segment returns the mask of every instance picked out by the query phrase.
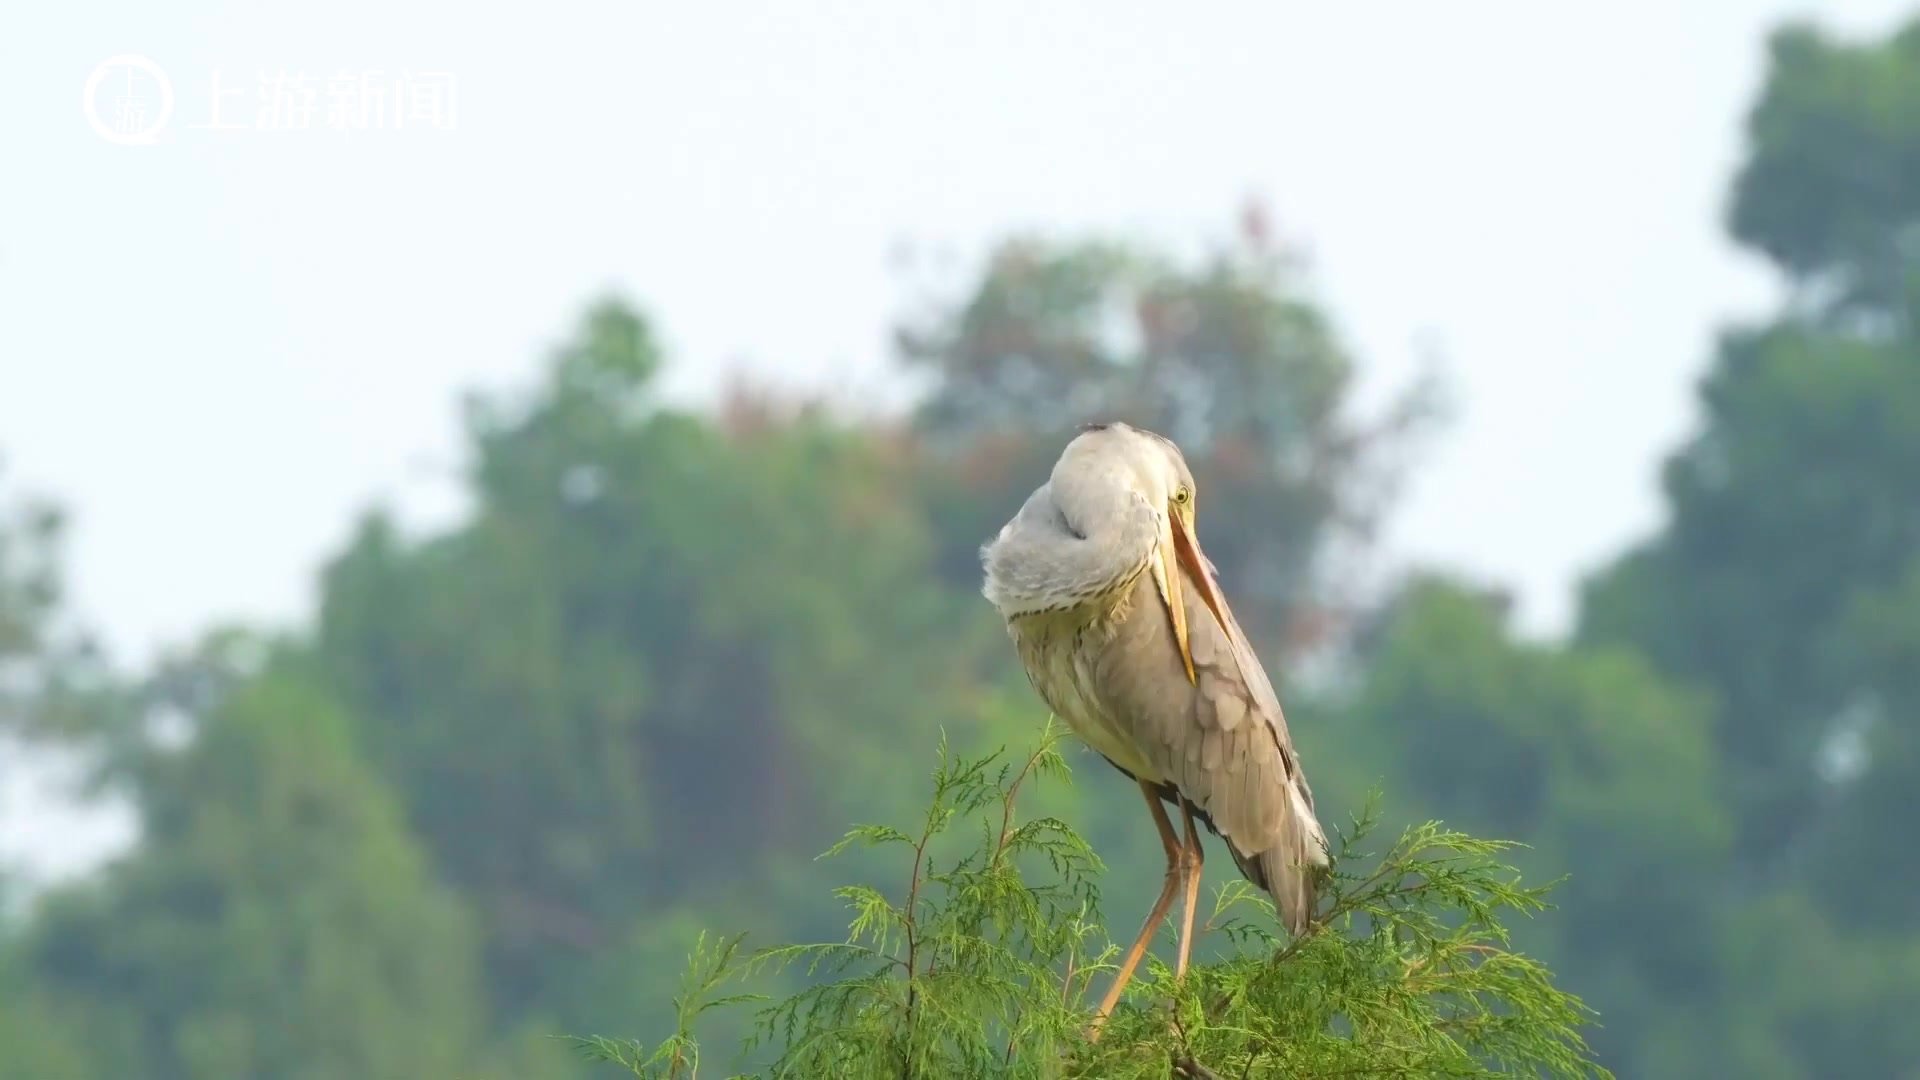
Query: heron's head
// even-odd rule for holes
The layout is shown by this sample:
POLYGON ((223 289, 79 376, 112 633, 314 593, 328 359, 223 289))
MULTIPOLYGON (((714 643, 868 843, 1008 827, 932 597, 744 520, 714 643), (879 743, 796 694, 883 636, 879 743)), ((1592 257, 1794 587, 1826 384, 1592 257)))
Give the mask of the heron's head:
POLYGON ((1078 483, 1115 484, 1141 498, 1160 515, 1160 534, 1150 566, 1159 592, 1167 607, 1188 679, 1195 679, 1183 593, 1183 570, 1224 632, 1231 636, 1224 604, 1197 538, 1196 515, 1198 493, 1194 478, 1177 445, 1160 435, 1122 423, 1091 426, 1069 443, 1054 471, 1056 485, 1065 476, 1078 483))
POLYGON ((1152 432, 1118 422, 1088 426, 1064 449, 1055 473, 1068 472, 1074 479, 1117 484, 1143 497, 1156 508, 1180 507, 1190 520, 1194 489, 1194 480, 1179 448, 1171 440, 1152 432))

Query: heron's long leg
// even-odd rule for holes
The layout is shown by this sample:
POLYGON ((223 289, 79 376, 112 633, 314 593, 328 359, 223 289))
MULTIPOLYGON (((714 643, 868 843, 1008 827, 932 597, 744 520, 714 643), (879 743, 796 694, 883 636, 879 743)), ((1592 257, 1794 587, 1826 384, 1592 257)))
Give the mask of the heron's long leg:
POLYGON ((1191 805, 1183 799, 1181 804, 1185 843, 1183 850, 1183 869, 1185 880, 1183 915, 1179 933, 1177 962, 1175 972, 1176 979, 1183 977, 1189 962, 1193 924, 1204 859, 1204 852, 1196 827, 1191 805))
POLYGON ((1142 781, 1139 786, 1145 796, 1159 833, 1167 860, 1167 870, 1162 890, 1144 923, 1138 937, 1126 953, 1112 985, 1099 1006, 1089 1030, 1089 1040, 1097 1040, 1105 1020, 1111 1012, 1147 948, 1154 934, 1169 912, 1182 873, 1183 851, 1178 838, 1162 805, 1158 790, 1142 781))

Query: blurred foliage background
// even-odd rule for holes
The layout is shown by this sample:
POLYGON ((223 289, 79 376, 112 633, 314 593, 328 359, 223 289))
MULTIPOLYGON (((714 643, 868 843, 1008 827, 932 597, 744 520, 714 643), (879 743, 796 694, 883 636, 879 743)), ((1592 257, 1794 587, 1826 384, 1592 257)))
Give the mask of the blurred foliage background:
MULTIPOLYGON (((1665 465, 1666 525, 1586 581, 1576 631, 1565 641, 1525 640, 1508 628, 1498 587, 1412 570, 1391 590, 1361 589, 1350 572, 1437 417, 1434 388, 1417 387, 1379 417, 1354 418, 1355 360, 1302 277, 1250 217, 1235 245, 1184 261, 1118 239, 1009 238, 967 290, 902 318, 899 361, 926 389, 910 415, 856 417, 744 387, 711 414, 676 411, 654 396, 662 357, 648 315, 617 298, 594 303, 529 385, 465 401, 472 516, 438 535, 410 536, 375 509, 324 569, 311 626, 216 629, 147 672, 117 668, 64 616, 59 511, 0 487, 0 735, 82 760, 93 798, 129 801, 142 824, 138 845, 100 872, 40 895, 0 888, 0 1075, 39 1078, 580 1077, 588 1072, 552 1034, 659 1030, 686 949, 702 927, 794 941, 842 933, 829 886, 850 872, 813 861, 849 822, 911 814, 942 731, 962 750, 1029 744, 1044 718, 978 585, 977 547, 1021 503, 1077 424, 1117 417, 1167 433, 1185 446, 1203 490, 1201 527, 1242 618, 1275 667, 1317 794, 1335 816, 1382 784, 1391 820, 1436 816, 1467 831, 1524 841, 1530 877, 1570 875, 1551 914, 1519 939, 1603 1014, 1595 1044, 1620 1076, 1885 1077, 1920 1075, 1920 846, 1913 842, 1920 760, 1920 21, 1879 43, 1843 44, 1802 26, 1779 31, 1730 202, 1729 232, 1792 281, 1791 299, 1766 321, 1727 328, 1699 391, 1700 429, 1665 465)), ((1082 754, 1082 784, 1051 798, 1111 863, 1113 895, 1150 895, 1160 869, 1130 788, 1082 754)))

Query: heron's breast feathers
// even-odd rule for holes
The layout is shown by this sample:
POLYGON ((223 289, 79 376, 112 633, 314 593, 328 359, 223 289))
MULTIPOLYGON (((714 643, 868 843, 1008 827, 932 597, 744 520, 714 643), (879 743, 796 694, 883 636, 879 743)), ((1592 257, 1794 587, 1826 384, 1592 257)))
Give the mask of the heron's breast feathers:
POLYGON ((1010 618, 1007 624, 1029 681, 1056 716, 1085 743, 1124 770, 1152 783, 1162 780, 1158 764, 1142 754, 1142 748, 1105 699, 1097 683, 1099 658, 1110 648, 1126 623, 1141 609, 1131 584, 1126 590, 1071 607, 1010 618))

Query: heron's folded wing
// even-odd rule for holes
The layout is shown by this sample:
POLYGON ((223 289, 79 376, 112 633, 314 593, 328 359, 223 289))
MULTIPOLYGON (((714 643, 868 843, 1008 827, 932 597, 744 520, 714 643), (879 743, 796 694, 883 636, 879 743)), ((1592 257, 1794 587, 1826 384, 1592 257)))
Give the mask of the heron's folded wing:
POLYGON ((1006 616, 1056 609, 1101 595, 1140 571, 1151 554, 1158 523, 1150 507, 1136 496, 1120 503, 1112 513, 1094 521, 1071 522, 1056 503, 1049 484, 1036 489, 1019 511, 981 551, 985 578, 982 593, 1006 616))
POLYGON ((1325 863, 1325 839, 1314 812, 1311 796, 1272 685, 1228 608, 1228 629, 1223 629, 1190 581, 1182 590, 1197 681, 1188 683, 1163 607, 1150 581, 1142 581, 1135 610, 1106 654, 1099 673, 1104 695, 1159 772, 1212 820, 1217 831, 1228 841, 1244 871, 1278 898, 1290 925, 1298 928, 1313 900, 1307 865, 1325 863))

